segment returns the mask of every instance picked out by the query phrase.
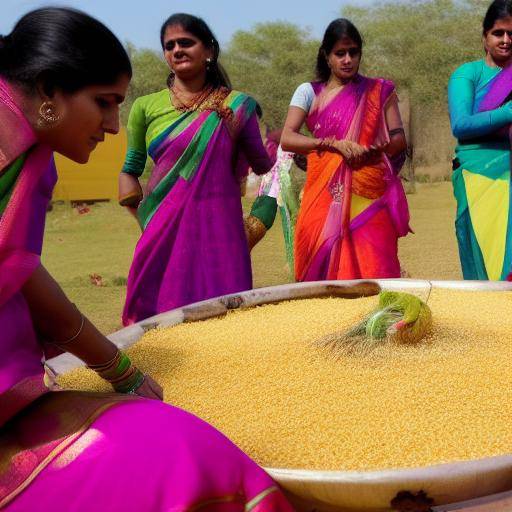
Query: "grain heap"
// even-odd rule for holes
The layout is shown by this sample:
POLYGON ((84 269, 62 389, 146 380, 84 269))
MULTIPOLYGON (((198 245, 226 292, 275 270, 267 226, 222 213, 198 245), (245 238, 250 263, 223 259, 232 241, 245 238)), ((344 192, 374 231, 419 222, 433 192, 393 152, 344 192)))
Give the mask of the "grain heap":
MULTIPOLYGON (((230 313, 225 318, 179 325, 169 329, 149 332, 130 352, 134 362, 164 385, 167 402, 187 409, 216 426, 263 466, 330 470, 370 470, 395 467, 416 467, 446 462, 475 459, 509 453, 512 441, 512 293, 447 291, 435 289, 428 300, 435 320, 432 335, 427 341, 415 346, 384 344, 365 356, 353 356, 334 360, 313 345, 313 340, 332 332, 349 328, 375 306, 375 297, 354 300, 332 299, 311 299, 271 305, 230 313)), ((81 389, 107 389, 92 372, 81 370, 60 379, 63 386, 81 389)))

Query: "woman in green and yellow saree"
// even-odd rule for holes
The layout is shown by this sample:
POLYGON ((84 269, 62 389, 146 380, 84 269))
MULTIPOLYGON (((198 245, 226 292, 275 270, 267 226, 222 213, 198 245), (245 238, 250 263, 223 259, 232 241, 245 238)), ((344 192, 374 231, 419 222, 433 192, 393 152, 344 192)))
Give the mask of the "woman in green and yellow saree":
POLYGON ((483 39, 486 55, 484 59, 463 64, 451 76, 448 89, 450 117, 453 134, 458 140, 452 180, 457 203, 456 232, 463 275, 464 279, 481 280, 504 280, 510 274, 512 262, 512 216, 510 190, 511 186, 511 146, 509 129, 512 122, 512 104, 509 99, 512 89, 512 69, 509 65, 512 59, 512 0, 495 0, 489 8, 483 23, 483 39))

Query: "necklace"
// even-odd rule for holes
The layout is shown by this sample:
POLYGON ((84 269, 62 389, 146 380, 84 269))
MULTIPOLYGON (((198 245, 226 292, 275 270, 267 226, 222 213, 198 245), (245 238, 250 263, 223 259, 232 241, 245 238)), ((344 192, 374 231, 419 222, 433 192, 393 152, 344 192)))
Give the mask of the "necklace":
POLYGON ((178 90, 173 86, 170 87, 171 100, 174 106, 178 111, 183 112, 188 112, 200 110, 202 105, 204 104, 211 94, 213 90, 211 86, 206 87, 197 93, 194 94, 188 101, 183 98, 178 90))

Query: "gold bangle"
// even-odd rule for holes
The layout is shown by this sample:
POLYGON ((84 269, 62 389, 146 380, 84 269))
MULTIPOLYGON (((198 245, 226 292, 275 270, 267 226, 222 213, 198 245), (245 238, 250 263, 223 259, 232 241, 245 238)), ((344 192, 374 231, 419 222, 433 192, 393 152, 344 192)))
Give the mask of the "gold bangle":
POLYGON ((267 229, 261 220, 255 216, 249 215, 244 221, 244 226, 248 244, 249 251, 263 238, 267 230, 267 229))
POLYGON ((124 207, 126 206, 129 207, 134 207, 134 208, 138 207, 138 206, 141 201, 143 197, 141 193, 139 192, 133 192, 128 194, 127 194, 119 198, 119 204, 124 207))

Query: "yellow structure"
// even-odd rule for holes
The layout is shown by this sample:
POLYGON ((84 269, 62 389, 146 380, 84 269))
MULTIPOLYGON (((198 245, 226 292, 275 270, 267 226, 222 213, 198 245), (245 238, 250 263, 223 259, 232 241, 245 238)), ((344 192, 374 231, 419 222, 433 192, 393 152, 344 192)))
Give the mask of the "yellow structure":
POLYGON ((74 162, 58 154, 54 155, 59 178, 53 196, 53 200, 80 201, 117 199, 118 176, 124 161, 127 145, 127 137, 125 128, 121 128, 119 134, 115 135, 106 134, 104 142, 100 143, 92 154, 88 163, 83 165, 74 162))

